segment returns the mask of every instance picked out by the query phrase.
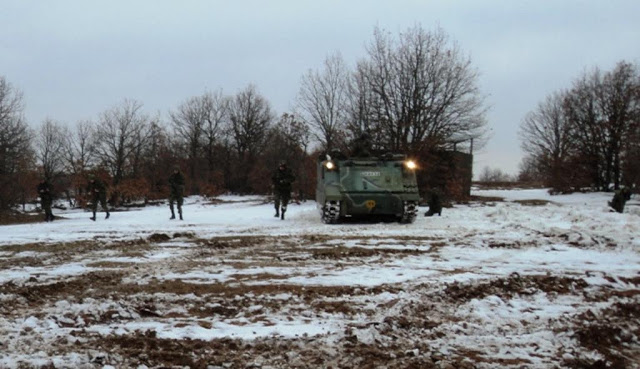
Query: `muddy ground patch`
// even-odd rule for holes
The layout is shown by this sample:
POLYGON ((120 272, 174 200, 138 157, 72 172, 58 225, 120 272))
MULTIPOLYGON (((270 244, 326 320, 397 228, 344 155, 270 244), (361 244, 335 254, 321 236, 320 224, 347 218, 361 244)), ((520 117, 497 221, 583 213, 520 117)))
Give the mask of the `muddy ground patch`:
MULTIPOLYGON (((589 274, 577 275, 550 270, 546 272, 478 275, 479 271, 460 262, 450 267, 431 268, 435 253, 446 253, 448 245, 467 245, 464 234, 453 240, 435 237, 378 237, 310 235, 280 237, 243 235, 204 239, 190 233, 176 235, 159 233, 124 241, 91 240, 82 242, 4 246, 0 264, 4 271, 21 276, 0 284, 1 357, 26 367, 55 367, 54 358, 70 363, 77 359, 90 367, 114 366, 118 367, 261 368, 481 368, 563 367, 578 368, 638 368, 639 332, 638 276, 604 275, 605 285, 593 285, 589 274), (538 296, 545 296, 547 301, 567 301, 562 315, 553 319, 526 313, 510 324, 486 323, 467 315, 471 303, 496 299, 515 310, 522 305, 525 313, 544 310, 544 306, 535 306, 538 296), (538 342, 536 337, 570 331, 560 345, 538 342), (569 345, 573 354, 569 358, 561 351, 569 345), (363 280, 361 265, 372 272, 363 280), (457 283, 449 280, 454 276, 468 276, 457 283), (24 358, 43 356, 36 364, 24 358), (80 268, 78 272, 65 274, 65 269, 80 268), (425 265, 423 271, 412 270, 415 265, 425 265), (502 336, 498 344, 485 343, 502 336), (378 273, 387 276, 374 281, 378 273)), ((498 251, 516 252, 537 247, 535 243, 513 247, 494 236, 498 251)), ((468 253, 483 252, 483 248, 468 248, 468 253)))

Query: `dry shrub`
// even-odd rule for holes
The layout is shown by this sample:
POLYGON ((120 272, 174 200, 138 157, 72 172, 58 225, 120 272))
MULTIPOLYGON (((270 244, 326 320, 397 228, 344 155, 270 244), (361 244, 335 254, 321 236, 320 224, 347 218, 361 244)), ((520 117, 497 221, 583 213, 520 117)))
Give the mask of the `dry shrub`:
POLYGON ((259 165, 254 165, 248 175, 249 188, 255 193, 265 194, 271 192, 271 185, 272 169, 268 168, 264 165, 257 164, 259 165))
POLYGON ((207 179, 199 184, 200 194, 208 198, 212 198, 217 196, 225 192, 224 180, 224 176, 223 171, 217 170, 210 173, 207 179))
POLYGON ((117 186, 115 190, 119 194, 121 199, 123 203, 129 203, 141 200, 146 200, 150 193, 150 185, 146 179, 142 178, 138 178, 134 179, 125 179, 117 186))

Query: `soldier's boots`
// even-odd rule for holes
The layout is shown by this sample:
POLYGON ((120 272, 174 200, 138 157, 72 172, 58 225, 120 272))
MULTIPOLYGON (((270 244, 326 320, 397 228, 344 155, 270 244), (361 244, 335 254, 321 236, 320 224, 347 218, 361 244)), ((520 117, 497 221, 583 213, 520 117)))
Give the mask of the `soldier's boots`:
POLYGON ((441 210, 440 210, 436 212, 435 209, 433 212, 431 209, 429 210, 424 214, 426 217, 430 217, 436 214, 439 216, 441 216, 441 210))
POLYGON ((182 220, 183 220, 183 216, 181 210, 179 213, 179 219, 182 220))
POLYGON ((286 207, 282 207, 281 212, 281 217, 280 215, 281 220, 284 220, 285 218, 286 207))
POLYGON ((175 218, 175 214, 173 208, 171 208, 171 215, 170 220, 176 219, 175 218))
POLYGON ((274 217, 279 217, 280 215, 279 210, 277 207, 276 210, 274 217))
MULTIPOLYGON (((95 221, 96 221, 96 213, 94 212, 92 217, 90 217, 90 220, 95 221)), ((105 219, 109 219, 110 215, 110 212, 106 212, 106 214, 105 219)), ((53 220, 53 217, 50 219, 53 220)))

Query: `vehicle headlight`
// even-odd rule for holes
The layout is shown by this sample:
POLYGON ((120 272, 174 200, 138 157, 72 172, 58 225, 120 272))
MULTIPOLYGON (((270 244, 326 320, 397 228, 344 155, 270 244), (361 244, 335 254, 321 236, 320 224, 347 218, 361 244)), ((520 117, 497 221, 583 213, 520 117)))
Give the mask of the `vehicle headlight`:
POLYGON ((407 168, 411 170, 415 170, 417 168, 417 164, 412 160, 408 160, 404 163, 407 168))
POLYGON ((325 167, 329 170, 331 170, 335 169, 335 164, 331 161, 329 161, 325 163, 325 167))

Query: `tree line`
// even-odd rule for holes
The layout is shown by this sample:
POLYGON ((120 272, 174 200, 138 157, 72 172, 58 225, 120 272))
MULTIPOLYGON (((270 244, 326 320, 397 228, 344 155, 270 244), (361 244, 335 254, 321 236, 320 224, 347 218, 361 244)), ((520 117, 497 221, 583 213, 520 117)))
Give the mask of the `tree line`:
POLYGON ((640 183, 640 71, 637 65, 622 60, 610 71, 602 71, 597 68, 584 74, 575 80, 570 88, 552 93, 522 120, 519 133, 522 147, 526 155, 522 162, 519 177, 523 180, 537 180, 552 188, 553 191, 562 193, 587 189, 605 191, 617 189, 622 186, 637 187, 640 183))
POLYGON ((303 196, 312 196, 315 185, 315 161, 319 154, 336 149, 348 153, 350 142, 365 133, 369 136, 375 152, 396 152, 418 157, 440 150, 462 147, 473 139, 480 146, 484 140, 486 124, 484 98, 478 87, 478 74, 470 60, 442 29, 426 30, 418 25, 396 35, 379 28, 374 29, 373 40, 366 45, 366 55, 350 69, 338 53, 327 56, 322 67, 303 74, 293 111, 277 114, 256 86, 251 84, 231 96, 220 91, 209 91, 182 101, 164 115, 147 113, 141 101, 126 99, 100 113, 93 119, 73 123, 47 119, 33 130, 25 119, 22 92, 0 75, 0 209, 8 209, 35 197, 35 185, 41 177, 53 182, 59 196, 66 197, 72 205, 81 205, 88 173, 99 175, 110 185, 111 201, 118 204, 166 197, 168 191, 166 181, 171 168, 177 166, 186 173, 187 193, 209 196, 225 192, 265 194, 270 191, 270 176, 279 161, 286 160, 297 175, 296 190, 303 196))

